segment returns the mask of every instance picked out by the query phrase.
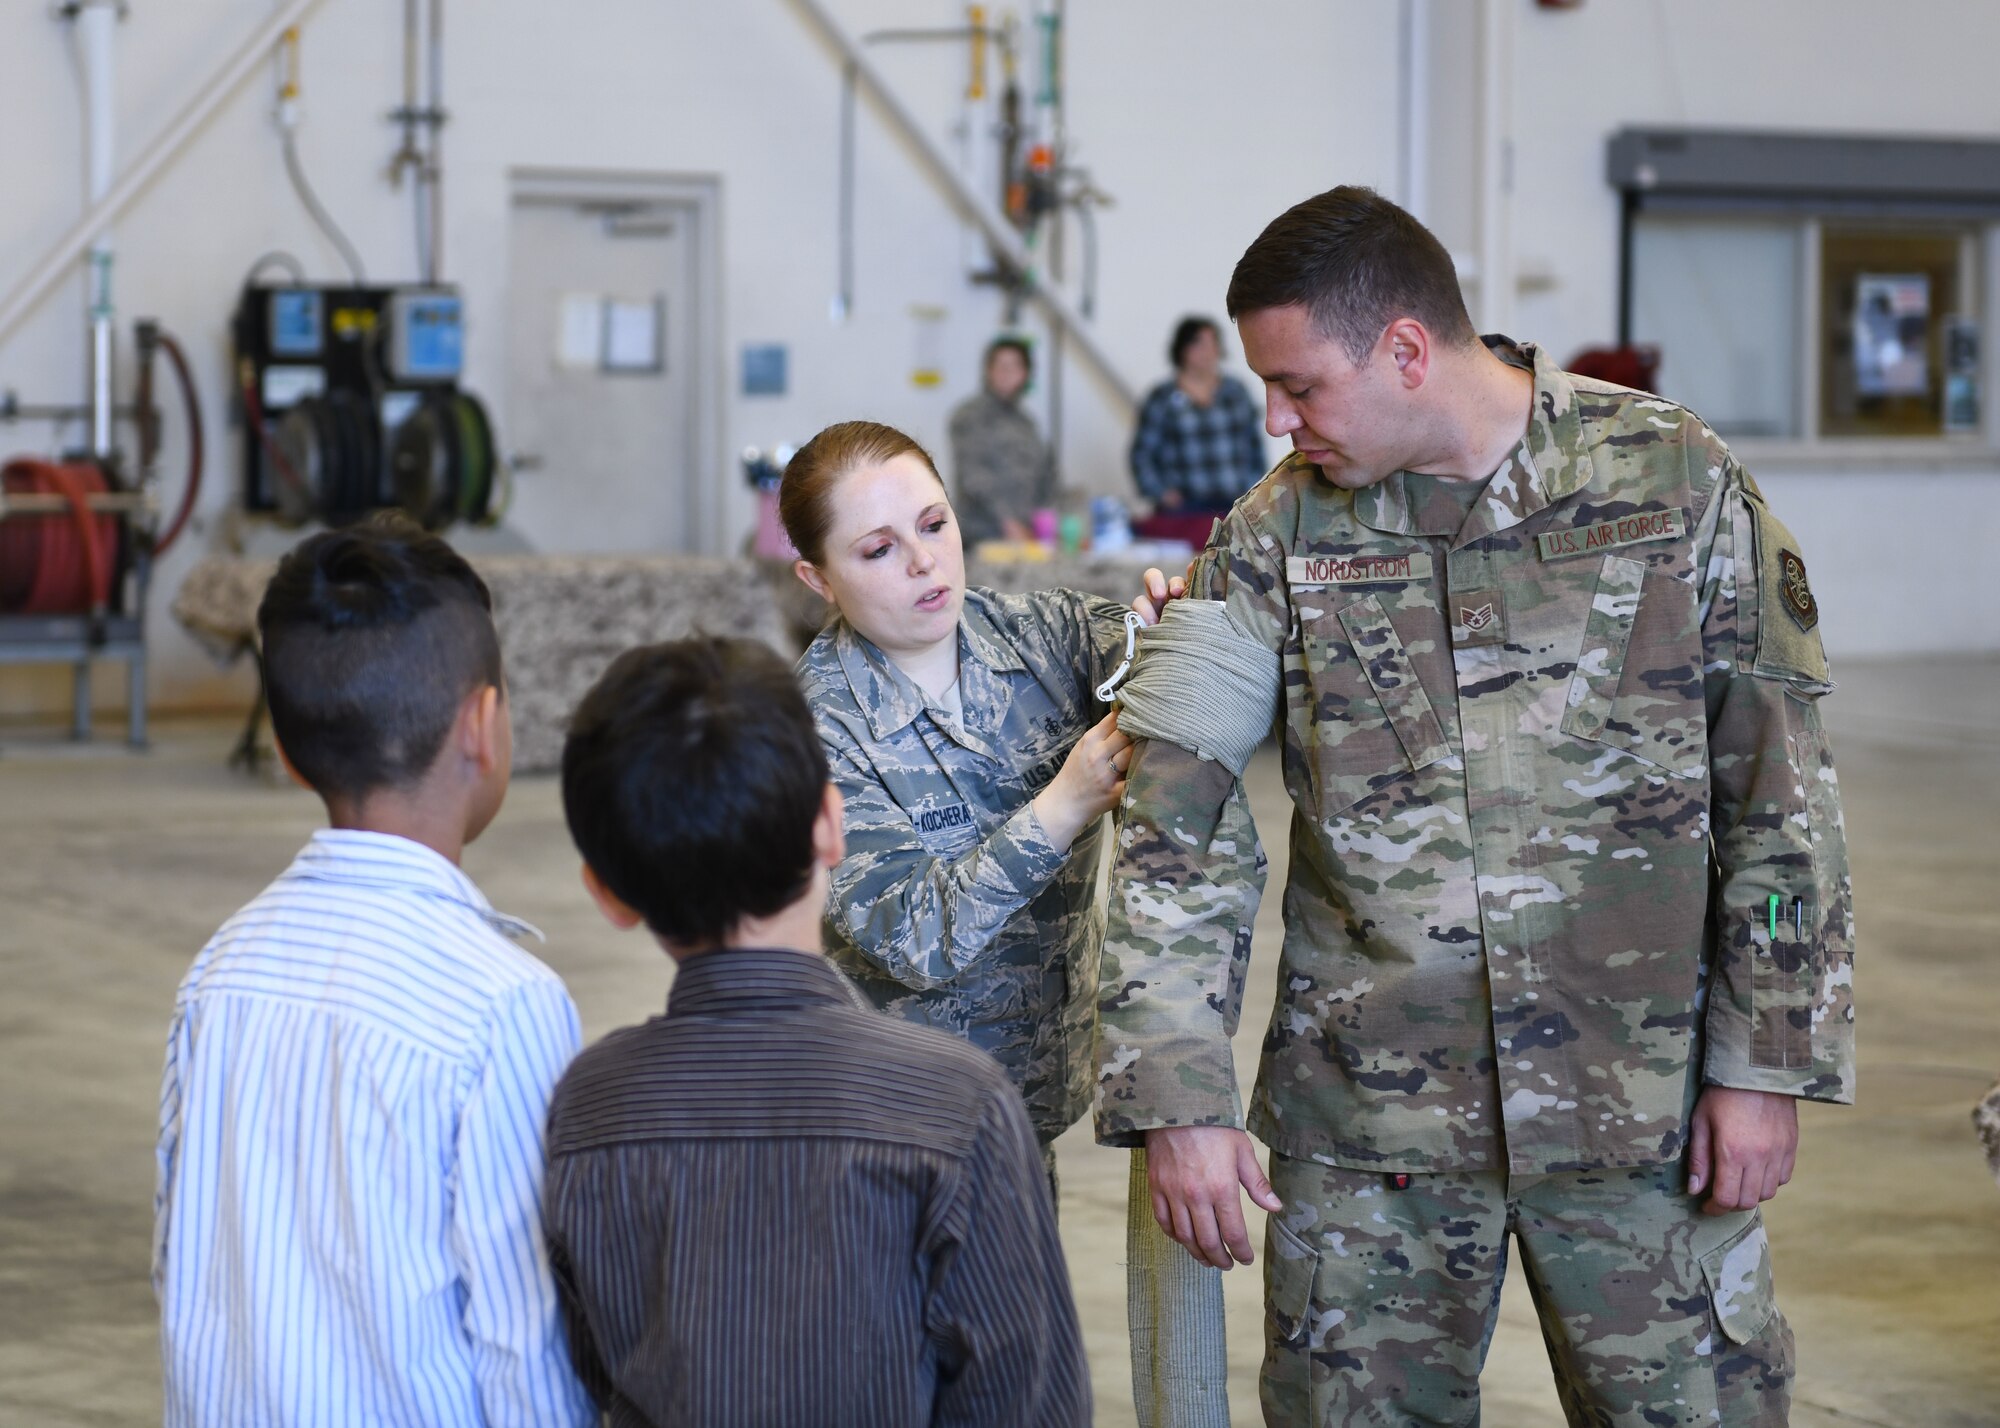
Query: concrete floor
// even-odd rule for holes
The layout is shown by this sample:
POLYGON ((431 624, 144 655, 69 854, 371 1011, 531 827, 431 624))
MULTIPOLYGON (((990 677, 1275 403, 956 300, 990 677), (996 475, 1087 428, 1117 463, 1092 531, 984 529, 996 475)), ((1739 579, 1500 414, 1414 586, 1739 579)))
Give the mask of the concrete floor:
MULTIPOLYGON (((0 1425, 137 1424, 159 1420, 155 1311, 148 1280, 154 1118, 162 1040, 176 981, 212 928, 282 868, 319 819, 313 799, 224 771, 231 729, 212 723, 164 726, 150 755, 71 748, 0 730, 0 1148, 0 1425)), ((1854 1109, 1807 1107, 1797 1180, 1768 1210, 1782 1302, 1798 1333, 1797 1426, 2000 1425, 2000 1190, 1987 1175, 1969 1127, 1969 1107, 2000 1068, 2000 921, 1992 867, 2000 837, 2000 662, 1956 661, 1842 667, 1843 689, 1826 705, 1847 795, 1859 911, 1862 1103, 1854 1109)), ((669 981, 667 961, 640 938, 614 935, 584 900, 550 779, 521 781, 496 827, 468 853, 467 867, 501 906, 547 931, 546 959, 569 981, 590 1038, 656 1009, 669 981)), ((1063 1226, 1095 1373, 1100 1424, 1132 1423, 1122 1303, 1126 1157, 1097 1149, 1082 1128, 1062 1140, 1063 1226)), ((1539 1428, 1561 1422, 1527 1296, 1510 1285, 1485 1378, 1488 1428, 1539 1428)), ((1228 1276, 1235 1421, 1254 1424, 1262 1312, 1255 1269, 1228 1276)), ((1267 897, 1238 1061, 1247 1076, 1271 997, 1278 899, 1267 897)), ((1253 791, 1273 860, 1271 888, 1283 884, 1282 794, 1268 750, 1253 769, 1253 791)))

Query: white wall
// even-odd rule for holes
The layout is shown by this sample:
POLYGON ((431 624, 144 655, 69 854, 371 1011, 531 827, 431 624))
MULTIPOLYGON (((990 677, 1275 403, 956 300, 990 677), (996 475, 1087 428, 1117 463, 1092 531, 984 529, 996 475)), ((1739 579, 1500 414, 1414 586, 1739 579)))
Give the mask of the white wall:
MULTIPOLYGON (((1520 293, 1515 335, 1543 342, 1560 358, 1616 338, 1617 199, 1604 177, 1604 140, 1621 125, 1671 125, 1982 137, 2000 136, 2000 92, 1992 81, 1992 56, 2000 47, 2000 6, 1956 0, 1920 0, 1889 7, 1863 0, 1592 0, 1580 9, 1556 12, 1522 4, 1516 34, 1516 252, 1525 264, 1546 263, 1557 274, 1554 287, 1520 293)), ((2000 649, 2000 625, 1984 615, 1988 568, 2000 526, 2000 459, 1991 454, 1941 463, 1828 462, 1745 454, 1777 512, 1803 543, 1821 609, 1823 638, 1834 656, 2000 649)), ((1456 7, 1458 0, 1430 0, 1437 11, 1456 7)), ((2000 360, 1989 335, 1987 361, 2000 360)))
MULTIPOLYGON (((789 0, 593 0, 589 5, 453 0, 448 14, 445 270, 470 300, 468 382, 504 411, 507 170, 530 165, 722 176, 725 449, 800 439, 830 420, 868 414, 941 445, 948 409, 976 380, 976 353, 1001 316, 998 295, 964 281, 961 225, 867 105, 859 128, 857 308, 844 327, 827 319, 834 286, 838 63, 789 0), (791 395, 769 400, 735 396, 737 349, 755 340, 791 346, 791 395), (913 302, 949 308, 947 385, 915 389, 913 302)), ((1229 271, 1247 241, 1287 204, 1339 181, 1396 185, 1397 7, 1382 0, 1115 0, 1068 4, 1069 129, 1079 158, 1118 202, 1103 214, 1099 334, 1133 386, 1159 379, 1170 325, 1185 311, 1219 314, 1229 271)), ((1985 134, 2000 126, 2000 99, 1984 71, 2000 40, 2000 7, 1917 0, 1887 12, 1864 0, 1596 0, 1575 11, 1547 12, 1516 0, 1516 253, 1555 272, 1555 287, 1521 294, 1517 329, 1563 355, 1612 335, 1617 206, 1603 178, 1603 141, 1619 124, 1680 122, 1985 134)), ((216 537, 237 476, 224 396, 228 315, 245 268, 264 249, 289 248, 328 278, 338 266, 284 183, 266 78, 246 84, 119 223, 121 314, 155 314, 192 346, 205 392, 212 459, 202 524, 167 563, 156 586, 154 699, 165 708, 245 699, 244 672, 221 677, 163 613, 180 574, 216 537)), ((1782 512, 1807 544, 1835 652, 2000 647, 2000 628, 1980 618, 1974 583, 2000 515, 2000 479, 1989 466, 1933 471, 1759 469, 1782 512), (1920 517, 1927 586, 1887 574, 1884 546, 1912 556, 1920 517)), ((303 151, 314 182, 381 278, 413 275, 409 206, 383 179, 396 134, 382 116, 399 98, 401 0, 322 0, 305 27, 303 151)), ((17 276, 80 211, 80 115, 65 26, 23 0, 0 13, 0 114, 13 137, 0 164, 0 289, 17 276)), ((197 78, 268 11, 270 0, 135 0, 121 31, 121 157, 177 110, 197 78)), ((1472 0, 1429 0, 1433 19, 1432 219, 1455 249, 1472 243, 1472 0)), ((82 392, 81 282, 57 294, 0 348, 0 383, 29 400, 73 400, 82 392)), ((1070 480, 1089 490, 1123 490, 1126 423, 1074 354, 1066 367, 1064 462, 1070 480)), ((933 133, 944 139, 957 116, 963 64, 950 47, 894 47, 876 56, 933 133)), ((850 29, 960 23, 964 11, 949 0, 831 0, 850 29)), ((0 713, 61 707, 64 676, 0 670, 0 713)), ((0 428, 0 452, 49 449, 45 427, 0 428)), ((750 517, 737 473, 717 471, 739 533, 750 517)))
MULTIPOLYGON (((868 105, 859 126, 857 306, 845 326, 834 326, 838 62, 788 0, 593 0, 588 6, 485 0, 448 5, 445 271, 468 295, 468 384, 495 401, 504 431, 507 170, 523 166, 721 175, 726 450, 800 440, 830 420, 865 415, 896 423, 940 447, 950 406, 976 383, 977 353, 1002 316, 998 295, 964 281, 961 225, 868 105), (754 340, 790 345, 791 393, 780 399, 735 396, 738 347, 754 340), (914 302, 949 308, 947 383, 938 390, 913 387, 914 302)), ((1219 312, 1230 266, 1250 237, 1289 202, 1345 177, 1389 181, 1393 161, 1394 11, 1362 0, 1221 7, 1199 0, 1069 6, 1069 133, 1116 207, 1104 213, 1099 330, 1135 387, 1163 374, 1166 336, 1183 311, 1219 312), (1313 74, 1310 84, 1272 84, 1276 56, 1313 74)), ((222 677, 163 613, 182 572, 216 537, 237 477, 225 399, 228 315, 246 266, 266 248, 288 248, 329 279, 339 267, 285 185, 271 113, 272 85, 261 77, 231 98, 187 153, 119 222, 121 314, 156 314, 192 348, 205 394, 212 457, 202 525, 168 559, 156 584, 154 698, 162 708, 246 699, 244 672, 222 677)), ((408 204, 382 177, 396 137, 383 114, 399 100, 401 0, 323 0, 305 25, 303 154, 321 196, 364 253, 372 278, 410 278, 415 261, 408 204)), ((24 2, 0 17, 0 92, 16 135, 0 173, 0 288, 80 211, 80 116, 64 26, 24 2)), ((268 0, 136 0, 121 30, 121 160, 180 106, 199 74, 268 12, 268 0)), ((0 348, 0 383, 29 400, 74 400, 82 390, 80 296, 65 289, 0 348)), ((1126 419, 1073 354, 1066 366, 1064 459, 1070 481, 1088 490, 1125 490, 1126 419)), ((940 139, 957 118, 964 63, 950 46, 880 48, 877 60, 940 139)), ((963 9, 944 0, 832 0, 849 29, 963 23, 963 9)), ((65 675, 0 670, 0 713, 61 707, 65 675)), ((750 509, 734 467, 720 472, 737 534, 748 529, 750 509)), ((50 447, 46 427, 0 428, 5 452, 50 447)), ((523 480, 561 480, 556 464, 523 480)))

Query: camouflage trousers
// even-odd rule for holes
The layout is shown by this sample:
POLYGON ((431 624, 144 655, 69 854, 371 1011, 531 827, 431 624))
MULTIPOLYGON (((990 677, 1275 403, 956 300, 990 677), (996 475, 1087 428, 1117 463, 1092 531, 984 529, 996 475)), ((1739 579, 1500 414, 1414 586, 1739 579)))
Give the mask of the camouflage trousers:
POLYGON ((1390 1177, 1272 1155, 1269 1174, 1287 1209, 1269 1220, 1265 1269, 1267 1349, 1261 1386, 1266 1422, 1277 1425, 1473 1425, 1479 1418, 1479 1376, 1495 1324, 1511 1234, 1519 1248, 1569 1424, 1595 1428, 1677 1428, 1682 1425, 1764 1428, 1787 1423, 1793 1367, 1793 1334, 1774 1302, 1769 1249, 1759 1211, 1708 1217, 1684 1191, 1681 1164, 1512 1178, 1502 1173, 1411 1175, 1406 1189, 1394 1189, 1390 1177))

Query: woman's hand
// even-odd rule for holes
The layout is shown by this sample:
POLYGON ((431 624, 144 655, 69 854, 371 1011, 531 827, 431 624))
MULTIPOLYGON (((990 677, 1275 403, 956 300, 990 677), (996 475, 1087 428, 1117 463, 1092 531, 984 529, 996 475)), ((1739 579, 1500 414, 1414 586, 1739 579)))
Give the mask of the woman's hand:
POLYGON ((1188 579, 1183 576, 1166 577, 1157 567, 1149 567, 1143 574, 1143 593, 1132 601, 1130 608, 1140 615, 1142 623, 1147 626, 1156 625, 1169 600, 1185 597, 1188 586, 1188 579))
POLYGON ((1117 714, 1115 710, 1083 734, 1050 784, 1031 803, 1049 838, 1059 851, 1064 851, 1089 824, 1116 805, 1125 790, 1125 772, 1132 756, 1132 741, 1117 728, 1117 714))

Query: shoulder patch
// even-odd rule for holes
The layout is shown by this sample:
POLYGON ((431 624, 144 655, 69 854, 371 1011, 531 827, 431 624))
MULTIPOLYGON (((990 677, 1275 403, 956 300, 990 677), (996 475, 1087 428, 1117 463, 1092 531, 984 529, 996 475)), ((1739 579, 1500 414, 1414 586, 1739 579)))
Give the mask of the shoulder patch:
POLYGON ((1802 631, 1810 631, 1818 623, 1818 606, 1809 586, 1805 565, 1801 557, 1788 548, 1780 548, 1778 555, 1778 567, 1780 579, 1780 593, 1787 610, 1802 631))
POLYGON ((1745 492, 1755 531, 1758 605, 1753 673, 1824 686, 1830 677, 1818 627, 1819 612, 1796 537, 1772 515, 1759 494, 1745 492))

